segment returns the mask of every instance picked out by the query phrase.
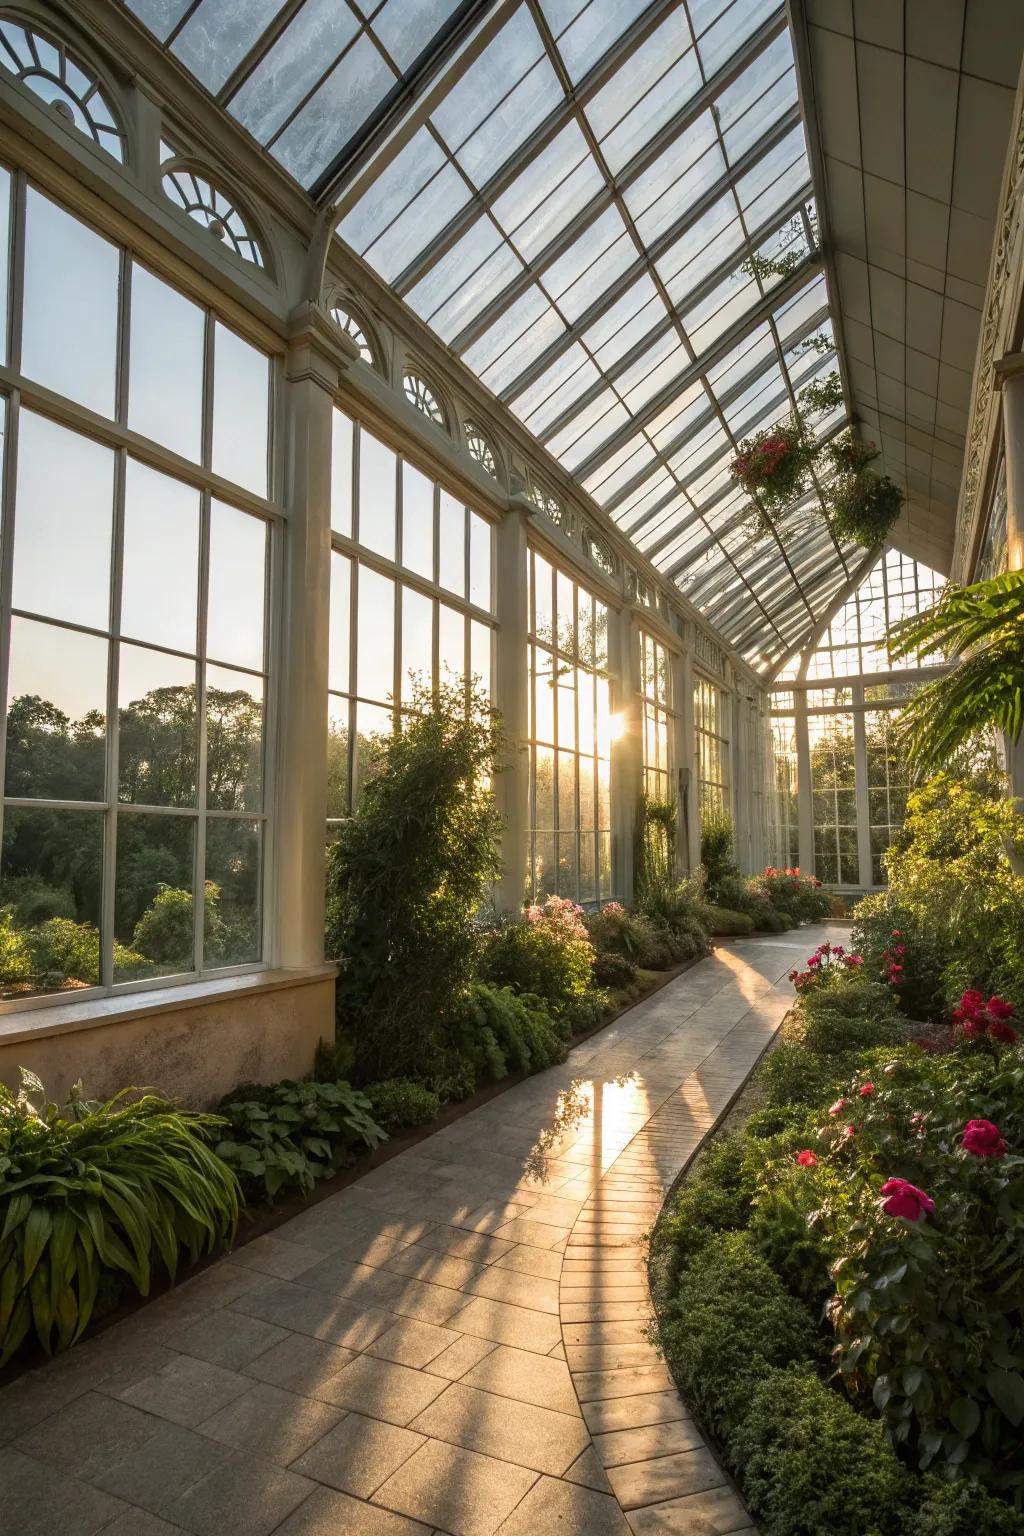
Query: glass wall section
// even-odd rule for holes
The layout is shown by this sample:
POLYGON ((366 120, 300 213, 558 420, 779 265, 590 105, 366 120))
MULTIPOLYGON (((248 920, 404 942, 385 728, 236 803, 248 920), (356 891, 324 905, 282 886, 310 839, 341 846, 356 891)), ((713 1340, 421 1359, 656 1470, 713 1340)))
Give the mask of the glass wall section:
POLYGON ((701 811, 710 810, 728 811, 730 807, 729 760, 729 742, 726 721, 726 695, 714 684, 699 676, 694 683, 694 712, 697 746, 699 803, 701 811))
POLYGON ((772 862, 784 868, 798 867, 800 862, 797 781, 797 745, 795 716, 791 715, 771 718, 771 740, 777 819, 772 822, 776 829, 777 843, 772 852, 772 862))
POLYGON ((608 615, 607 605, 531 549, 529 666, 531 762, 530 769, 530 893, 535 900, 553 892, 589 904, 612 894, 611 839, 611 746, 615 731, 611 713, 607 647, 608 615))
POLYGON ((28 183, 11 207, 13 176, 0 174, 0 205, 13 240, 13 271, 25 274, 6 315, 15 387, 5 403, 3 585, 10 594, 0 638, 4 698, 2 851, 0 855, 0 981, 5 999, 125 986, 251 965, 261 960, 266 799, 264 735, 268 685, 268 608, 273 505, 270 501, 271 364, 264 352, 28 183), (82 406, 94 413, 87 436, 80 430, 82 406))
POLYGON ((490 522, 340 409, 334 411, 332 463, 332 555, 328 717, 328 817, 332 825, 348 815, 383 738, 389 735, 418 685, 452 684, 468 690, 475 678, 490 693, 493 625, 493 537, 490 522))
POLYGON ((897 712, 890 708, 866 711, 864 715, 868 811, 870 835, 871 881, 872 885, 883 885, 887 883, 882 857, 905 818, 907 796, 911 787, 907 761, 894 739, 893 728, 897 712))
POLYGON ((885 640, 888 629, 902 619, 913 615, 937 601, 944 586, 944 578, 938 573, 891 548, 843 606, 808 661, 806 675, 807 679, 845 678, 919 668, 921 659, 913 656, 900 661, 890 661, 885 640))
POLYGON ((672 764, 671 656, 663 644, 644 632, 641 636, 641 679, 644 723, 643 728, 643 754, 644 790, 649 799, 665 801, 671 798, 672 764))
POLYGON ((823 883, 857 886, 860 882, 858 848, 855 756, 853 716, 845 711, 809 716, 808 722, 813 815, 814 873, 823 883))

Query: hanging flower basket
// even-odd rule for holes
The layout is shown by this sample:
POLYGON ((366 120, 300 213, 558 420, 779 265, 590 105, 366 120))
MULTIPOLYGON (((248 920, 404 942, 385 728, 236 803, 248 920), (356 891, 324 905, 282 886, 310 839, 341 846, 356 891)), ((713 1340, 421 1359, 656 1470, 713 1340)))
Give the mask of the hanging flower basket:
POLYGON ((789 421, 765 430, 740 444, 737 455, 731 465, 731 474, 761 509, 783 506, 800 496, 806 488, 807 474, 814 450, 800 421, 789 421))
POLYGON ((867 549, 873 548, 882 542, 900 515, 904 500, 903 491, 887 476, 880 476, 869 470, 863 469, 858 473, 839 474, 830 489, 828 514, 833 533, 840 542, 853 542, 867 549))

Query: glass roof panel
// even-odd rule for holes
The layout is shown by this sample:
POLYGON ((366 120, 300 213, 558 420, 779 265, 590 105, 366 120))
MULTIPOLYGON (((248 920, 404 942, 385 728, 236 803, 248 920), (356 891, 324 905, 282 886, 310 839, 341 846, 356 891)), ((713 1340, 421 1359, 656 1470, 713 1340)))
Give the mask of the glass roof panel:
MULTIPOLYGON (((514 0, 506 12, 468 0, 387 0, 375 9, 349 0, 125 0, 125 4, 269 153, 306 187, 341 198, 338 237, 367 262, 537 438, 539 474, 545 450, 555 456, 625 532, 751 656, 780 656, 849 577, 853 552, 837 547, 822 516, 818 485, 777 520, 777 531, 752 537, 752 516, 730 472, 740 441, 786 417, 808 381, 829 378, 837 362, 786 6, 774 0, 514 0)), ((807 417, 819 436, 841 430, 847 411, 841 406, 807 417)))

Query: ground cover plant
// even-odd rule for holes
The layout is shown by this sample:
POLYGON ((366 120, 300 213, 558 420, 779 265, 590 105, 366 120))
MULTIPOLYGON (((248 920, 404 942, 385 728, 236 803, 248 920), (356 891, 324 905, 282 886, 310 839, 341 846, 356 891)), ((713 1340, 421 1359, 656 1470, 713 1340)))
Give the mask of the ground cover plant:
POLYGON ((41 1082, 26 1072, 16 1097, 0 1084, 0 1211, 0 1366, 32 1336, 49 1353, 77 1341, 101 1301, 122 1282, 144 1296, 158 1270, 173 1278, 181 1262, 192 1263, 230 1240, 237 1222, 241 1194, 233 1171, 213 1150, 208 1136, 218 1123, 215 1117, 186 1112, 158 1096, 127 1089, 105 1103, 84 1100, 79 1084, 63 1107, 47 1101, 41 1082))
POLYGON ((781 1043, 761 1065, 748 1092, 753 1113, 709 1147, 667 1208, 655 1237, 652 1259, 661 1342, 682 1390, 719 1443, 767 1536, 1023 1536, 1024 1294, 1020 1258, 1024 1234, 1024 1064, 1012 1002, 971 988, 948 1011, 941 1028, 924 1029, 904 1013, 898 939, 890 931, 887 963, 824 945, 794 975, 800 991, 781 1043))

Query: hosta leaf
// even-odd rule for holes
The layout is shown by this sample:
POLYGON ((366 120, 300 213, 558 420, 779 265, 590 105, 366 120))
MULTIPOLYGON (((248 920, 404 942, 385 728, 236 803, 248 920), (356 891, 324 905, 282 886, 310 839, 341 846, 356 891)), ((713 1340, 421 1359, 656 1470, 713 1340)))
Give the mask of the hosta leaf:
POLYGON ((993 1400, 1003 1415, 1017 1428, 1024 1422, 1024 1378, 1019 1373, 1000 1369, 991 1369, 986 1376, 986 1386, 993 1400))
POLYGON ((950 1411, 950 1420, 958 1432, 965 1440, 975 1433, 980 1423, 981 1417, 980 1408, 974 1400, 966 1397, 961 1397, 954 1402, 950 1411))

